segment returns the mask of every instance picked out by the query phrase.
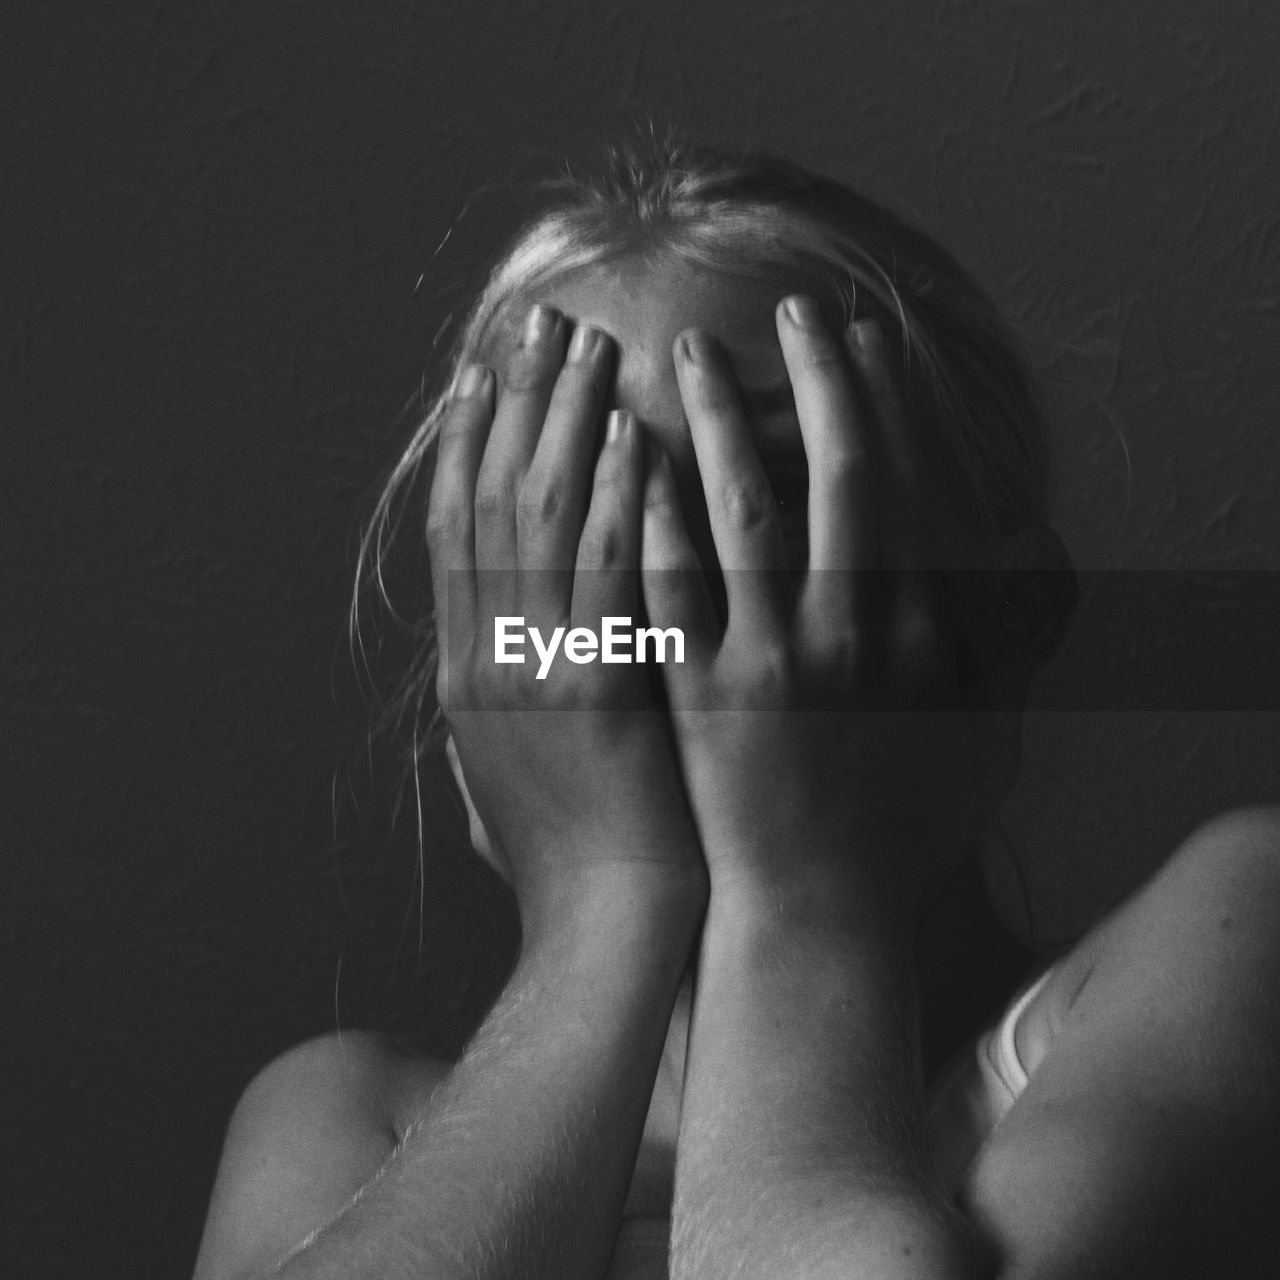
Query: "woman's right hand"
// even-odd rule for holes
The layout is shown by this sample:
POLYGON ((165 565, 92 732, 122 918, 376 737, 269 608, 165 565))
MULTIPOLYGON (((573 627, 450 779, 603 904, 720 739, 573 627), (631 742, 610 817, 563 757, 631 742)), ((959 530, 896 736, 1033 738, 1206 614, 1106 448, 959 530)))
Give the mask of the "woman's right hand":
POLYGON ((598 458, 599 424, 612 374, 613 342, 599 330, 579 326, 565 358, 569 322, 553 309, 534 307, 495 396, 494 371, 477 364, 461 371, 443 420, 427 520, 439 653, 437 692, 478 815, 509 867, 522 914, 586 885, 651 886, 705 898, 705 869, 666 719, 643 665, 569 661, 562 640, 576 626, 601 636, 605 616, 635 619, 640 609, 639 569, 644 463, 639 425, 629 412, 612 412, 598 458), (496 661, 496 619, 522 618, 510 633, 523 635, 523 663, 496 661), (537 628, 544 641, 562 626, 561 644, 545 670, 526 628, 537 628))

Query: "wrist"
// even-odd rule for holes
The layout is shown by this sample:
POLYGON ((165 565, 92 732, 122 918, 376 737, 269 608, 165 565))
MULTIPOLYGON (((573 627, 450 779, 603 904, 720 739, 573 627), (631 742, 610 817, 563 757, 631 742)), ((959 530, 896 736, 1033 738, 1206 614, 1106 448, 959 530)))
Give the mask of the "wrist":
POLYGON ((699 863, 677 866, 648 862, 580 863, 518 887, 522 937, 521 957, 554 953, 562 964, 579 959, 588 966, 606 962, 611 956, 647 957, 656 962, 678 962, 683 972, 706 909, 709 891, 706 868, 699 863))
POLYGON ((705 842, 706 861, 710 871, 712 897, 744 904, 767 902, 774 909, 793 903, 798 913, 837 912, 846 916, 870 909, 879 917, 902 919, 905 928, 912 928, 924 904, 941 881, 945 882, 966 853, 968 845, 950 843, 925 835, 860 825, 833 815, 788 823, 783 831, 766 828, 714 837, 705 842))
POLYGON ((886 874, 874 864, 865 866, 846 854, 840 861, 799 863, 784 875, 761 873, 759 865, 749 863, 712 873, 707 930, 724 930, 743 938, 776 936, 821 943, 884 946, 909 945, 913 929, 915 900, 896 878, 886 874))

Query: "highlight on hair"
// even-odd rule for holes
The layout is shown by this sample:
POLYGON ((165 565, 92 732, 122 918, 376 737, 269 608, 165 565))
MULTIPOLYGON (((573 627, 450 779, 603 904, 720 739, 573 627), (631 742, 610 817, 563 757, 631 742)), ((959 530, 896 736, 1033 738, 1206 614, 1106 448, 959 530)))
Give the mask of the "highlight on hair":
POLYGON ((384 563, 399 538, 423 539, 424 505, 449 386, 463 363, 490 362, 498 340, 544 287, 575 272, 627 258, 680 260, 786 290, 806 287, 841 325, 866 316, 882 321, 891 352, 901 365, 908 409, 925 414, 967 478, 975 509, 989 529, 1009 533, 1044 522, 1046 445, 1026 363, 991 300, 947 251, 894 213, 848 187, 770 155, 728 151, 651 130, 637 141, 606 146, 596 172, 562 174, 536 188, 542 204, 497 259, 458 331, 436 394, 381 491, 360 543, 349 623, 351 646, 365 656, 358 609, 367 589, 413 640, 413 657, 373 728, 400 737, 407 725, 406 779, 447 737, 434 693, 436 650, 432 614, 422 606, 406 619, 391 600, 383 577, 384 563))

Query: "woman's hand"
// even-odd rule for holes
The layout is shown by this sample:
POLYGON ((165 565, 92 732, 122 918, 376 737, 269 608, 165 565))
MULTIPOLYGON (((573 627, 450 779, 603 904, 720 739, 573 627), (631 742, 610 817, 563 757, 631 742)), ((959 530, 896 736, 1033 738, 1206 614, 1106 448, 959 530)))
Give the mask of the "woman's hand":
POLYGON ((966 705, 957 676, 956 642, 924 549, 925 496, 916 463, 921 447, 894 383, 879 325, 864 320, 850 330, 849 351, 825 328, 812 301, 777 309, 778 334, 793 387, 809 472, 807 572, 788 574, 778 511, 726 365, 712 342, 692 331, 676 341, 675 361, 728 596, 728 623, 721 636, 697 559, 682 522, 666 460, 647 477, 642 563, 646 604, 653 624, 686 630, 686 663, 663 668, 683 771, 711 875, 713 902, 724 887, 823 894, 834 884, 886 891, 909 916, 938 862, 967 848, 1004 785, 1009 750, 991 751, 990 730, 1006 735, 1017 717, 976 714, 966 705))
POLYGON ((670 735, 643 666, 595 661, 580 665, 564 654, 565 636, 576 626, 600 634, 605 616, 632 618, 638 613, 643 467, 638 423, 628 413, 612 413, 601 450, 598 427, 611 374, 612 341, 597 329, 578 328, 566 356, 567 322, 558 312, 538 307, 531 313, 495 400, 495 375, 481 365, 462 371, 442 426, 427 522, 440 657, 437 690, 479 816, 509 864, 522 908, 616 875, 628 883, 676 884, 694 895, 705 891, 705 874, 670 735), (497 662, 497 618, 521 618, 508 629, 523 640, 524 662, 497 662), (527 627, 547 641, 562 627, 561 646, 549 663, 540 658, 527 627))

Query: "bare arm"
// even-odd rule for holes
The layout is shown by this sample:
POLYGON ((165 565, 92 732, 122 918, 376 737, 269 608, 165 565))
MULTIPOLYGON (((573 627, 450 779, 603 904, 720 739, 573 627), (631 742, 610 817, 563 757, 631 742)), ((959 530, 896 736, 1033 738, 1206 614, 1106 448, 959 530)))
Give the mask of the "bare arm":
POLYGON ((600 1276, 612 1248, 671 1008, 697 923, 698 885, 687 893, 643 881, 601 878, 550 909, 527 938, 511 980, 456 1066, 430 1092, 396 1081, 393 1059, 359 1035, 322 1056, 306 1046, 285 1058, 248 1091, 230 1128, 195 1280, 271 1275, 360 1277, 600 1276), (415 1093, 416 1105, 394 1108, 405 1135, 397 1144, 388 1119, 387 1094, 415 1093))
POLYGON ((414 1277, 600 1277, 613 1245, 670 1013, 696 924, 691 896, 614 882, 552 907, 547 921, 524 949, 511 982, 463 1056, 382 1170, 335 1219, 271 1273, 289 1277, 414 1277))
MULTIPOLYGON (((606 335, 581 328, 567 352, 568 324, 555 310, 536 308, 507 364, 500 396, 490 371, 475 365, 459 382, 445 417, 427 519, 440 652, 437 689, 478 814, 507 859, 521 915, 524 943, 513 979, 470 1046, 380 1171, 351 1187, 356 1197, 274 1269, 283 1276, 433 1280, 600 1277, 608 1263, 672 1009, 706 900, 706 875, 667 729, 641 668, 558 663, 543 678, 533 665, 495 661, 495 619, 520 614, 545 635, 637 612, 642 445, 635 417, 614 413, 605 441, 599 439, 611 346, 606 335)), ((327 1150, 342 1154, 344 1133, 313 1140, 317 1182, 327 1150)), ((220 1259, 205 1272, 209 1277, 264 1273, 220 1259)), ((262 1258, 262 1240, 247 1244, 238 1257, 262 1258)))
MULTIPOLYGON (((1137 900, 1097 933, 1091 975, 1029 1087, 983 1152, 965 1193, 969 1224, 940 1199, 921 1151, 920 1088, 906 928, 928 864, 968 842, 997 781, 984 734, 1000 729, 957 685, 944 627, 904 528, 875 520, 876 490, 840 360, 816 331, 799 338, 779 319, 810 463, 810 567, 793 610, 785 592, 762 597, 763 572, 729 576, 729 624, 722 638, 700 627, 693 607, 653 575, 653 618, 692 617, 691 668, 664 672, 711 881, 677 1160, 673 1271, 678 1280, 757 1277, 1051 1280, 1275 1275, 1280 1243, 1274 1210, 1280 1179, 1280 948, 1275 927, 1280 896, 1280 834, 1274 810, 1254 811, 1204 831, 1137 900), (856 573, 888 531, 888 563, 906 566, 897 583, 856 573)), ((721 560, 778 576, 777 527, 765 504, 743 500, 763 493, 727 381, 711 359, 678 367, 721 560)), ((884 507, 917 519, 920 504, 899 447, 908 432, 878 344, 858 343, 861 368, 883 414, 876 438, 900 483, 884 507)), ((646 555, 657 567, 686 555, 670 488, 647 508, 646 555)))
POLYGON ((922 1139, 922 1094, 910 956, 889 914, 869 911, 866 895, 834 883, 815 893, 779 893, 767 899, 729 892, 713 898, 702 947, 678 1153, 673 1260, 676 1277, 799 1277, 956 1278, 981 1274, 973 1231, 935 1190, 922 1139))
POLYGON ((677 1158, 671 1266, 678 1280, 864 1276, 948 1280, 982 1274, 974 1232, 938 1193, 923 1148, 921 1067, 917 1041, 911 933, 924 882, 965 849, 994 778, 985 776, 978 729, 957 686, 957 665, 921 547, 926 494, 921 493, 878 326, 862 322, 851 335, 861 380, 856 384, 845 351, 811 306, 778 309, 778 332, 793 387, 809 472, 808 563, 802 581, 788 580, 783 527, 728 368, 712 343, 677 344, 677 369, 720 561, 727 566, 728 623, 722 636, 708 624, 709 605, 666 567, 693 567, 673 485, 656 473, 646 508, 644 560, 651 618, 686 625, 688 663, 664 670, 684 771, 710 873, 711 896, 699 967, 677 1158))
POLYGON ((996 1248, 1002 1280, 1069 1280, 1081 1276, 1123 1276, 1127 1280, 1194 1280, 1213 1275, 1265 1280, 1280 1270, 1280 1016, 1280 808, 1273 806, 1227 813, 1195 831, 1151 881, 1090 932, 1077 948, 1082 969, 1046 1053, 1017 1104, 996 1130, 967 1179, 961 1204, 996 1248))
POLYGON ((739 910, 731 928, 713 900, 703 947, 701 977, 680 1146, 677 1249, 692 1276, 715 1276, 723 1259, 747 1258, 741 1275, 858 1276, 874 1257, 871 1274, 920 1278, 973 1274, 1009 1280, 1074 1280, 1089 1276, 1123 1276, 1127 1280, 1192 1280, 1216 1274, 1263 1280, 1280 1265, 1280 1225, 1274 1209, 1280 1184, 1280 1006, 1280 810, 1273 806, 1229 813, 1196 831, 1152 880, 1083 939, 1072 958, 1073 987, 1026 1090, 980 1152, 958 1200, 972 1227, 959 1227, 912 1169, 917 1093, 912 1065, 885 1052, 903 1041, 896 1009, 876 1035, 872 1061, 858 1021, 875 1007, 857 1004, 859 990, 891 991, 892 983, 861 983, 876 944, 841 949, 818 936, 830 899, 796 912, 781 895, 765 910, 739 910), (981 1242, 979 1255, 947 1253, 967 1240, 981 1242), (896 1150, 907 1158, 905 1181, 892 1157, 896 1150))

